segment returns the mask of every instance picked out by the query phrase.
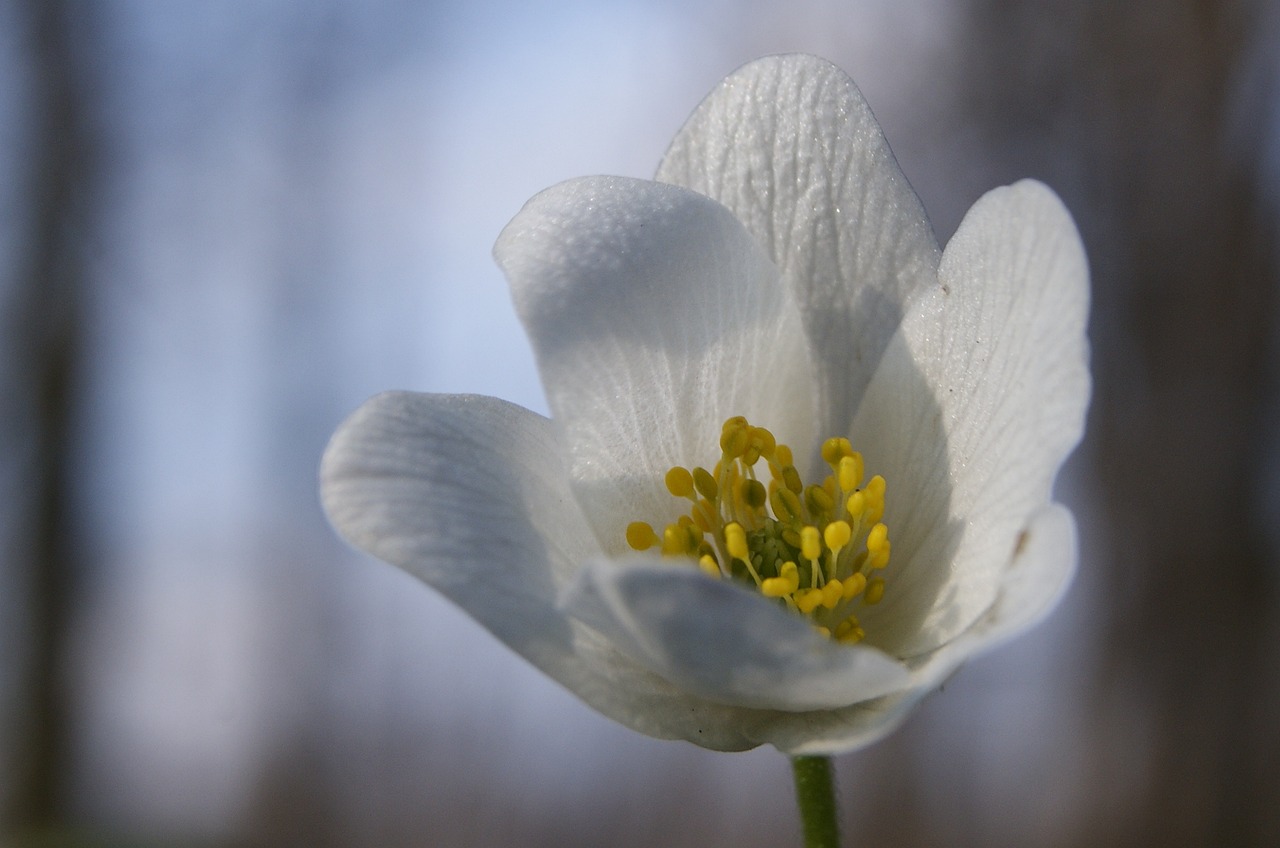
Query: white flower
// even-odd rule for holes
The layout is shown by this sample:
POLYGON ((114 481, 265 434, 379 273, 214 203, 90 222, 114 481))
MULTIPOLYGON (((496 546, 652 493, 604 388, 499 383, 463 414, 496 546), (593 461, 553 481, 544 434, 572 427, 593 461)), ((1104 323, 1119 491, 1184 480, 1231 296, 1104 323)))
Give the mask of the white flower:
MULTIPOLYGON (((502 233, 495 251, 534 347, 554 419, 488 397, 391 393, 373 398, 340 427, 323 459, 321 496, 333 524, 352 544, 415 575, 457 603, 502 641, 604 714, 644 733, 732 751, 769 743, 790 754, 834 753, 867 744, 896 726, 916 701, 968 657, 1043 618, 1064 590, 1076 560, 1073 517, 1051 498, 1055 474, 1081 436, 1090 387, 1085 332, 1089 282, 1082 247, 1069 215, 1051 190, 1030 180, 992 191, 976 203, 943 253, 855 84, 838 69, 811 56, 780 56, 755 61, 723 81, 680 131, 653 182, 603 176, 569 181, 534 197, 502 233), (791 446, 806 481, 826 474, 818 446, 829 436, 849 438, 868 471, 885 479, 883 521, 892 535, 893 559, 854 578, 846 553, 839 577, 864 593, 841 611, 854 610, 865 640, 852 645, 817 630, 824 608, 807 617, 794 609, 805 589, 781 580, 787 604, 740 581, 710 577, 691 559, 631 551, 626 526, 637 518, 661 529, 690 508, 663 485, 670 468, 714 465, 724 421, 740 414, 791 446), (871 604, 865 577, 883 575, 884 598, 871 604)), ((723 563, 726 531, 718 524, 706 537, 723 563)), ((877 545, 855 527, 851 549, 877 545)))

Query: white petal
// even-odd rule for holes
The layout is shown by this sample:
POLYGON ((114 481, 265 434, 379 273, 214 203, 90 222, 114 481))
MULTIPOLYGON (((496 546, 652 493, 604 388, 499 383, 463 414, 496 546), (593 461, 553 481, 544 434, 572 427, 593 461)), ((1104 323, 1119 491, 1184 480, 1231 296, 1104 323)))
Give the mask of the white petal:
POLYGON ((918 688, 840 709, 798 714, 777 714, 759 731, 762 742, 773 745, 787 755, 832 755, 850 752, 874 743, 898 728, 929 689, 918 688))
POLYGON ((575 571, 577 561, 599 552, 568 488, 563 453, 548 420, 512 404, 486 397, 386 393, 366 402, 334 435, 321 466, 321 495, 329 519, 354 546, 405 569, 440 591, 508 645, 602 713, 641 732, 661 738, 682 738, 716 750, 742 750, 759 745, 743 712, 691 696, 622 655, 601 634, 561 613, 556 604, 558 589, 575 571))
POLYGON ((611 639, 621 651, 683 689, 708 700, 744 707, 796 711, 827 709, 872 699, 905 687, 911 678, 906 668, 875 649, 840 644, 820 634, 802 618, 731 582, 709 578, 686 566, 635 558, 624 564, 616 561, 594 562, 581 571, 565 597, 565 609, 611 639))
POLYGON ((881 353, 902 318, 904 305, 920 287, 934 281, 940 253, 921 205, 900 170, 866 102, 851 79, 835 66, 813 56, 789 55, 762 58, 733 73, 700 105, 673 142, 658 172, 658 179, 699 191, 727 205, 768 250, 800 304, 822 382, 822 434, 844 432, 881 353))
POLYGON ((888 734, 903 722, 918 701, 944 683, 963 662, 1037 623, 1055 606, 1068 585, 1075 568, 1076 556, 1074 523, 1069 510, 1053 504, 1035 515, 1020 536, 1018 550, 1004 575, 994 605, 970 630, 933 653, 913 668, 911 686, 904 691, 866 704, 809 716, 807 721, 780 719, 772 724, 764 740, 791 754, 835 754, 863 747, 888 734))
POLYGON ((663 476, 672 465, 710 465, 718 458, 721 423, 736 414, 773 429, 780 439, 802 444, 813 441, 812 373, 796 311, 778 282, 776 269, 726 208, 700 195, 670 185, 600 176, 563 183, 535 196, 505 229, 494 250, 510 282, 517 309, 531 337, 554 418, 565 430, 575 491, 606 552, 625 553, 624 528, 629 520, 646 520, 659 525, 674 521, 681 508, 663 487, 663 476))
POLYGON ((863 747, 890 733, 904 720, 918 701, 943 683, 964 661, 1039 622, 1057 603, 1069 583, 1076 564, 1075 526, 1070 512, 1055 503, 1035 514, 1020 535, 1015 556, 1002 578, 995 602, 971 629, 913 666, 910 685, 903 691, 878 700, 841 709, 799 717, 781 716, 770 724, 762 739, 791 754, 835 754, 863 747))
POLYGON ((407 570, 453 600, 517 651, 529 655, 531 642, 565 643, 570 629, 554 603, 561 585, 569 580, 580 562, 599 551, 568 487, 562 451, 550 421, 515 405, 489 397, 393 392, 374 397, 349 418, 334 435, 322 461, 321 490, 323 504, 334 526, 354 546, 407 570))
POLYGON ((947 249, 939 273, 939 283, 906 319, 869 391, 855 423, 854 438, 885 464, 889 487, 886 516, 895 545, 885 600, 863 619, 877 645, 893 644, 899 657, 928 653, 970 627, 993 603, 1031 517, 1048 505, 1056 472, 1081 437, 1090 388, 1087 339, 1088 277, 1083 249, 1071 218, 1053 193, 1038 183, 1027 181, 988 193, 970 211, 947 249))
POLYGON ((984 649, 1037 624, 1054 608, 1070 584, 1077 562, 1076 530, 1073 517, 1067 509, 1057 504, 1052 504, 1033 516, 1018 538, 1012 563, 1003 575, 997 601, 973 630, 973 637, 982 643, 972 650, 984 649))
POLYGON ((956 514, 965 507, 954 499, 943 411, 935 389, 916 362, 906 336, 899 332, 889 344, 852 425, 850 440, 863 455, 867 475, 880 474, 886 479, 884 521, 889 529, 892 557, 884 575, 887 587, 881 602, 858 613, 867 634, 867 641, 901 658, 915 655, 912 643, 930 616, 937 617, 940 606, 974 618, 978 612, 948 605, 950 600, 941 597, 964 526, 963 518, 956 514))

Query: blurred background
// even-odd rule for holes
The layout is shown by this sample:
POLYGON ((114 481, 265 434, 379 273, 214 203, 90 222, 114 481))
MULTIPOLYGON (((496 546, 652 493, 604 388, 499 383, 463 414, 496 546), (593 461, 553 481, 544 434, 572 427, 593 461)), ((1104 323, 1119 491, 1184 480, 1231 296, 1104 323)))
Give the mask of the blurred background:
POLYGON ((798 843, 787 760, 771 748, 733 756, 645 738, 596 716, 410 577, 347 549, 328 528, 316 502, 317 462, 330 433, 365 397, 387 388, 491 393, 545 412, 538 376, 489 249, 503 225, 537 189, 586 173, 650 176, 673 133, 720 77, 763 53, 806 50, 835 60, 858 80, 944 242, 984 190, 1029 175, 1054 185, 1076 216, 1092 259, 1095 393, 1087 438, 1059 484, 1081 521, 1082 570, 1063 607, 1033 634, 966 667, 891 739, 837 761, 850 844, 991 846, 1280 845, 1280 263, 1280 11, 1274 3, 1197 0, 916 0, 468 2, 0 0, 0 843, 15 846, 772 846, 798 843))

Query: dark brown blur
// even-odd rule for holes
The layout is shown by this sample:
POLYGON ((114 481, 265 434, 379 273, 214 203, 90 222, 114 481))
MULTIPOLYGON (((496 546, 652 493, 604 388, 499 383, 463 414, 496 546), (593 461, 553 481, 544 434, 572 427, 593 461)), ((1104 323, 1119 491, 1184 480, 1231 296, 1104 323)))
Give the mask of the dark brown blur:
MULTIPOLYGON (((1073 826, 1045 836, 1044 845, 1271 845, 1280 843, 1280 619, 1277 615, 1277 501, 1265 498, 1277 441, 1277 318, 1280 314, 1275 169, 1277 38, 1275 7, 1261 2, 1143 2, 970 3, 954 78, 957 109, 988 161, 968 164, 990 185, 1033 174, 1056 187, 1082 227, 1093 275, 1092 341, 1095 395, 1080 469, 1089 504, 1083 526, 1099 535, 1086 541, 1081 583, 1097 595, 1087 640, 1097 644, 1078 746, 1086 753, 1073 826)), ((897 818, 878 818, 872 844, 991 844, 979 838, 957 838, 957 823, 919 809, 905 828, 897 818)), ((892 761, 894 748, 915 744, 909 731, 870 756, 892 761)))
POLYGON ((974 75, 995 81, 973 100, 995 139, 1018 141, 1017 119, 1039 101, 1080 139, 1078 187, 1062 182, 1069 204, 1080 210, 1094 271, 1093 332, 1097 393, 1089 430, 1095 495, 1105 519, 1105 559, 1089 566, 1106 569, 1102 645, 1095 690, 1093 778, 1101 788, 1115 772, 1135 767, 1140 786, 1120 809, 1099 801, 1099 815, 1083 817, 1079 844, 1263 845, 1280 843, 1280 633, 1276 616, 1277 556, 1266 545, 1279 517, 1263 502, 1265 459, 1276 443, 1276 326, 1280 277, 1275 187, 1266 183, 1267 130, 1276 119, 1274 11, 1261 2, 1057 4, 1018 14, 993 2, 976 7, 973 33, 992 47, 974 52, 974 75), (1144 739, 1137 764, 1114 763, 1108 728, 1127 724, 1144 739), (992 57, 1009 56, 1018 70, 1001 74, 992 57), (1048 54, 1060 64, 1056 73, 1035 60, 1048 54), (1028 106, 1001 112, 998 101, 1028 106))

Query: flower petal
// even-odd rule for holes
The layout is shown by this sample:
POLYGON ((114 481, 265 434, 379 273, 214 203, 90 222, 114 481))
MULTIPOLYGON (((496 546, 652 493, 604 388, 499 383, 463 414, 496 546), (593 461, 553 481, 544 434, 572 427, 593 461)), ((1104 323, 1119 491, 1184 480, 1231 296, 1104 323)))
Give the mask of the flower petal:
POLYGON ((1090 388, 1087 339, 1088 273, 1082 246, 1072 220, 1053 192, 1037 182, 1026 181, 988 193, 971 209, 944 254, 938 283, 907 317, 855 420, 855 438, 886 444, 886 426, 899 430, 887 454, 891 507, 907 513, 903 523, 934 528, 927 535, 895 531, 892 593, 863 619, 879 645, 893 644, 898 657, 930 652, 970 627, 994 602, 1030 519, 1049 503, 1056 472, 1081 437, 1090 388), (901 383, 903 349, 931 391, 924 397, 918 380, 901 383), (946 505, 937 494, 939 484, 946 484, 946 505), (946 437, 929 442, 929 433, 940 430, 946 437), (924 437, 903 440, 903 431, 924 437), (903 458, 904 444, 916 455, 903 458))
POLYGON ((629 520, 646 520, 659 525, 675 520, 680 508, 661 483, 668 468, 715 462, 722 421, 737 414, 774 429, 780 440, 812 442, 812 373, 796 310, 779 284, 774 266, 727 209, 703 196, 670 185, 620 178, 596 177, 562 183, 534 197, 500 235, 494 254, 510 281, 517 309, 530 335, 555 421, 565 429, 575 493, 607 553, 625 553, 623 530, 629 520))
POLYGON ((705 99, 673 141, 656 178, 703 193, 726 205, 767 250, 799 302, 821 381, 821 434, 840 433, 846 430, 870 376, 914 293, 934 280, 940 252, 921 205, 900 170, 866 102, 851 79, 834 65, 810 55, 787 55, 762 58, 736 71, 705 99))
POLYGON ((565 609, 608 637, 621 651, 683 689, 712 701, 743 707, 795 711, 827 709, 876 698, 906 686, 911 676, 905 667, 875 649, 840 644, 818 633, 806 620, 731 582, 711 579, 690 568, 635 557, 627 563, 597 561, 584 568, 565 594, 565 609))
POLYGON ((569 626, 554 604, 561 585, 568 581, 579 563, 599 550, 568 488, 561 449, 550 421, 515 405, 489 397, 388 392, 369 400, 338 429, 324 455, 321 471, 321 497, 328 516, 341 535, 358 548, 402 568, 442 592, 519 653, 536 655, 540 641, 556 650, 569 639, 569 626))
POLYGON ((886 736, 902 724, 915 706, 931 690, 924 688, 912 688, 888 696, 838 709, 804 713, 774 714, 772 720, 758 730, 762 743, 771 744, 787 755, 836 755, 865 747, 886 736))
POLYGON ((796 715, 779 714, 757 731, 760 739, 791 755, 844 753, 870 744, 896 730, 920 700, 947 680, 963 662, 1040 621, 1056 604, 1074 572, 1076 557, 1074 523, 1070 512, 1056 503, 1042 510, 1031 519, 1020 537, 1020 546, 1002 580, 995 603, 971 629, 912 667, 910 684, 901 691, 881 698, 840 709, 796 715))
POLYGON ((328 516, 340 533, 356 547, 399 566, 440 591, 509 646, 602 713, 649 736, 686 739, 716 750, 742 750, 760 745, 742 711, 691 696, 624 656, 596 631, 564 615, 555 605, 559 588, 576 571, 576 563, 599 552, 569 490, 564 469, 565 458, 550 421, 517 406, 488 397, 387 393, 371 399, 340 427, 326 451, 321 470, 321 496, 328 516))
POLYGON ((1018 537, 1012 562, 1003 575, 996 601, 988 612, 973 629, 972 635, 982 643, 971 650, 984 649, 1037 624, 1054 608, 1067 589, 1076 567, 1077 551, 1075 523, 1071 512, 1059 504, 1051 504, 1032 517, 1018 537))

